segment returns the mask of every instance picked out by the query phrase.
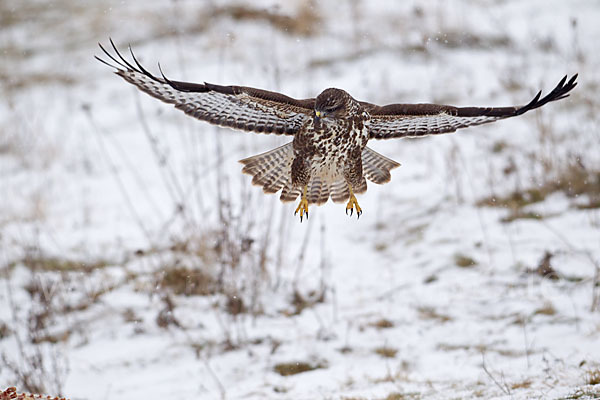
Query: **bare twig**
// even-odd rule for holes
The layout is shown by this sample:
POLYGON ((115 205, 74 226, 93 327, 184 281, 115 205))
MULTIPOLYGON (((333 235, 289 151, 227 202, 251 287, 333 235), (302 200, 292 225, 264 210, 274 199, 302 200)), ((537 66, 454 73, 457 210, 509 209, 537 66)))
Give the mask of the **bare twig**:
POLYGON ((152 238, 150 232, 143 222, 134 205, 122 180, 114 163, 110 157, 108 151, 99 131, 97 126, 89 109, 84 109, 84 113, 87 117, 89 122, 92 127, 100 149, 106 162, 108 165, 120 191, 134 220, 147 239, 149 243, 152 243, 152 238))
POLYGON ((485 373, 502 392, 507 395, 511 395, 511 393, 510 389, 504 380, 504 376, 501 372, 501 381, 503 382, 499 382, 487 368, 485 360, 485 356, 483 352, 482 355, 482 367, 485 373))
POLYGON ((221 399, 224 400, 226 399, 226 391, 224 386, 221 382, 216 374, 210 365, 208 358, 204 357, 203 360, 204 365, 207 370, 217 385, 218 389, 219 390, 221 399))

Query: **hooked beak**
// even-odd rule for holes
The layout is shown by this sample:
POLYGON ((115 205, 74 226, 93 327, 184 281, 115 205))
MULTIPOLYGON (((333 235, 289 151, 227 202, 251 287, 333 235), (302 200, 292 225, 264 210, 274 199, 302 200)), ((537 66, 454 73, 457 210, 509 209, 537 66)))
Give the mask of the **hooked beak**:
POLYGON ((315 112, 315 122, 318 123, 320 122, 321 118, 322 118, 326 115, 325 114, 323 111, 317 110, 315 112))

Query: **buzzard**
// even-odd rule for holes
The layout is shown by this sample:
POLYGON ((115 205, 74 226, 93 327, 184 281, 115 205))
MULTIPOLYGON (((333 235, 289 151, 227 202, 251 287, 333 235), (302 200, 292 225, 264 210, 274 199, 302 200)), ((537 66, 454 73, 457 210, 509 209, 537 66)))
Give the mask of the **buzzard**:
POLYGON ((309 204, 323 204, 331 197, 334 202, 347 202, 346 213, 352 215, 354 209, 358 217, 363 213, 354 195, 367 191, 366 179, 378 184, 383 184, 391 180, 390 170, 401 165, 367 147, 368 140, 421 136, 453 132, 461 128, 484 124, 520 115, 554 101, 565 98, 576 85, 577 74, 569 79, 565 76, 549 94, 541 98, 541 90, 527 105, 504 107, 461 107, 433 104, 393 104, 382 106, 356 100, 344 90, 335 88, 326 89, 315 98, 295 99, 280 93, 242 86, 224 86, 208 83, 191 83, 168 79, 159 68, 161 76, 153 75, 140 64, 129 47, 133 63, 121 55, 111 39, 114 55, 98 44, 110 61, 95 56, 101 62, 116 69, 115 73, 144 92, 174 106, 189 115, 219 126, 259 133, 294 136, 291 142, 267 152, 240 161, 244 166, 242 171, 253 176, 252 183, 261 186, 266 194, 281 191, 280 199, 285 202, 302 197, 294 213, 307 218, 309 204))

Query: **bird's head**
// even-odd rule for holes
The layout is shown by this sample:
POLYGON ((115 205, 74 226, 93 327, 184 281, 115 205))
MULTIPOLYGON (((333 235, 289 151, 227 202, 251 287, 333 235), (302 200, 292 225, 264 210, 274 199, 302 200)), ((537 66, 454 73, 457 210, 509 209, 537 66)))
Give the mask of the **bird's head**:
POLYGON ((343 90, 334 88, 330 88, 325 90, 316 97, 314 115, 316 122, 322 120, 326 121, 336 119, 344 118, 348 116, 352 98, 348 93, 343 90))

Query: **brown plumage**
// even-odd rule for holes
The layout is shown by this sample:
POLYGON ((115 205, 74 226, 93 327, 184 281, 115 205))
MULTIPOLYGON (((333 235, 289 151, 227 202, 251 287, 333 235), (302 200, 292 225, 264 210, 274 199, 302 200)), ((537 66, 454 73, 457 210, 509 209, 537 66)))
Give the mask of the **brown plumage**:
POLYGON ((0 390, 0 400, 68 400, 62 397, 56 397, 44 396, 39 394, 17 393, 16 387, 10 387, 5 390, 0 390))
POLYGON ((115 55, 100 47, 113 64, 96 56, 98 60, 116 69, 116 74, 150 95, 168 103, 196 118, 216 125, 252 132, 294 136, 292 142, 265 153, 242 160, 243 172, 253 176, 252 183, 263 187, 264 193, 275 193, 281 190, 280 200, 293 201, 301 195, 302 199, 297 211, 308 216, 308 204, 324 204, 330 197, 335 202, 349 201, 346 210, 352 212, 355 207, 359 217, 362 212, 353 194, 367 191, 366 179, 378 184, 387 183, 391 178, 390 170, 401 165, 366 147, 369 140, 420 136, 453 132, 457 129, 484 124, 519 115, 565 97, 576 85, 576 74, 569 81, 565 76, 549 94, 542 98, 540 91, 526 106, 506 107, 460 107, 432 104, 394 104, 383 106, 358 101, 341 89, 330 88, 325 90, 315 98, 298 100, 279 93, 241 86, 224 86, 207 83, 199 84, 170 80, 161 73, 160 77, 150 73, 140 64, 130 50, 133 64, 124 58, 110 40, 115 55))

